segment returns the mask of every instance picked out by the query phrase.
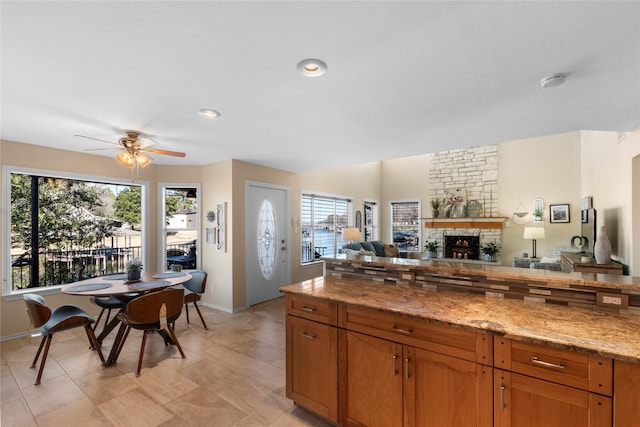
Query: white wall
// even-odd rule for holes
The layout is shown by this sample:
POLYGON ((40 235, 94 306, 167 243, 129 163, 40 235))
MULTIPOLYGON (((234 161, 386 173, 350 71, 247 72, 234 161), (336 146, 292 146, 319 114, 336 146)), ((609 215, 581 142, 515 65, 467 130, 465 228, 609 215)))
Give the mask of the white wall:
POLYGON ((633 176, 632 169, 634 157, 640 155, 640 128, 632 132, 616 132, 582 131, 582 172, 580 180, 582 184, 581 191, 582 196, 593 196, 593 204, 597 211, 597 221, 598 227, 604 225, 612 246, 612 258, 630 266, 630 274, 638 275, 640 271, 640 265, 634 262, 633 250, 640 251, 640 246, 632 242, 637 241, 640 230, 633 228, 633 203, 634 193, 640 191, 639 187, 638 176, 632 181, 633 176))

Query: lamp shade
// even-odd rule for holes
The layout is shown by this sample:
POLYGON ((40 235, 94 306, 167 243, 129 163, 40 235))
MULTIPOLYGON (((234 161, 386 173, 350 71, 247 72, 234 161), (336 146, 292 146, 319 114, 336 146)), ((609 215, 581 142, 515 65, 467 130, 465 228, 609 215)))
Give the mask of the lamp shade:
POLYGON ((342 231, 342 236, 343 240, 348 241, 359 241, 360 239, 360 232, 358 228, 344 228, 342 231))
POLYGON ((530 239, 537 240, 544 239, 545 237, 545 229, 542 227, 525 227, 524 230, 524 239, 530 239))
POLYGON ((137 162, 140 167, 144 167, 148 165, 151 161, 151 158, 143 152, 138 152, 135 156, 137 162))
POLYGON ((135 160, 134 156, 130 153, 126 151, 122 151, 116 155, 116 160, 124 166, 127 167, 133 168, 135 165, 135 160))

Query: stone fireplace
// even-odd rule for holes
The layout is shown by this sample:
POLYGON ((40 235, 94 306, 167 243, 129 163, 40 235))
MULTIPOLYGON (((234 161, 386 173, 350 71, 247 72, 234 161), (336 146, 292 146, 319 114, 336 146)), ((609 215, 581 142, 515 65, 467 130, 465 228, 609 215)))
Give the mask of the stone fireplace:
POLYGON ((444 210, 436 217, 432 215, 423 219, 425 241, 438 241, 442 250, 437 254, 439 258, 467 260, 483 262, 480 246, 492 241, 501 246, 503 221, 507 218, 498 214, 499 199, 498 176, 498 145, 486 145, 433 153, 430 156, 429 180, 430 184, 429 200, 437 199, 442 201, 446 194, 457 191, 462 191, 467 209, 463 209, 463 214, 453 214, 444 210))
POLYGON ((480 236, 452 235, 444 236, 444 258, 463 259, 467 259, 476 260, 480 259, 480 236))

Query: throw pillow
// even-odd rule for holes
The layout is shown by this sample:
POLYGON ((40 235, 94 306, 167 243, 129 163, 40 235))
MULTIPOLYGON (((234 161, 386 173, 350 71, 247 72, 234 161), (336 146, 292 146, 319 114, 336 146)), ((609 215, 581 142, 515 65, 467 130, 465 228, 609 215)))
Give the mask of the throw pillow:
POLYGON ((399 257, 399 251, 397 246, 393 244, 384 244, 384 251, 385 257, 399 257))
POLYGON ((376 255, 374 251, 369 251, 363 248, 361 248, 359 252, 363 255, 373 256, 377 256, 376 255))

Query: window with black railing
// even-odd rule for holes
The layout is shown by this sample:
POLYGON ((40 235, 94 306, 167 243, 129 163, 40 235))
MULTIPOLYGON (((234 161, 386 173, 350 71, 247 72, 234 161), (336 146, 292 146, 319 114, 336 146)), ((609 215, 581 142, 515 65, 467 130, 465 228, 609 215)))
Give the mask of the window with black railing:
POLYGON ((301 257, 302 263, 307 263, 318 259, 323 256, 335 256, 344 244, 341 233, 344 228, 350 227, 352 215, 352 204, 349 199, 324 195, 302 194, 301 218, 301 257))
POLYGON ((44 287, 63 284, 91 277, 123 272, 127 261, 134 258, 142 259, 142 186, 121 182, 108 182, 74 177, 54 176, 36 171, 10 171, 9 176, 10 218, 7 229, 3 233, 10 248, 10 275, 8 282, 2 289, 5 294, 23 289, 44 287))

